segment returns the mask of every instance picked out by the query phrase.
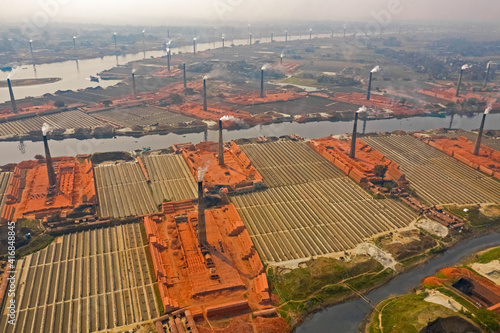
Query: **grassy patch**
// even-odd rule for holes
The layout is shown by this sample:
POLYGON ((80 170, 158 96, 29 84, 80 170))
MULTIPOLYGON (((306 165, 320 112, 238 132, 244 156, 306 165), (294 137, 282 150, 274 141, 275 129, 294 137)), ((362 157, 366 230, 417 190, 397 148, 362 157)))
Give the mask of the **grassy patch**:
POLYGON ((161 316, 164 312, 164 307, 162 302, 160 293, 158 285, 158 283, 154 283, 153 285, 155 296, 155 297, 159 311, 159 312, 161 316))
POLYGON ((314 293, 318 291, 323 287, 363 273, 381 271, 382 267, 379 263, 372 259, 366 261, 355 263, 347 263, 330 258, 318 258, 307 263, 307 267, 295 269, 287 273, 283 274, 268 275, 273 290, 280 298, 281 302, 293 300, 302 300, 307 298, 314 293))
POLYGON ((147 235, 145 229, 144 223, 139 223, 141 233, 142 241, 143 239, 143 244, 147 244, 149 243, 147 237, 147 235))
POLYGON ((16 250, 16 258, 20 258, 25 256, 43 249, 49 245, 53 241, 55 237, 51 235, 47 234, 42 235, 32 239, 28 244, 16 250))
POLYGON ((290 77, 280 81, 283 83, 298 85, 305 86, 317 87, 319 85, 318 84, 317 80, 313 79, 309 79, 297 77, 290 77))
POLYGON ((494 216, 487 216, 482 213, 479 206, 470 206, 466 207, 462 206, 450 205, 452 206, 445 206, 446 210, 453 214, 469 221, 472 228, 479 229, 489 227, 500 226, 500 216, 492 217, 494 216), (464 208, 468 208, 468 212, 464 212, 464 208))
MULTIPOLYGON (((418 295, 414 294, 407 295, 382 302, 377 308, 381 313, 383 332, 399 332, 418 333, 422 328, 426 326, 429 320, 433 320, 439 317, 447 317, 457 315, 453 311, 441 305, 430 303, 423 300, 427 294, 423 293, 418 295)), ((369 332, 380 332, 379 327, 378 313, 375 313, 376 319, 372 321, 369 328, 369 332)))
POLYGON ((494 260, 500 260, 500 247, 493 249, 486 252, 478 256, 475 262, 484 264, 487 263, 488 263, 494 260))
POLYGON ((149 269, 150 276, 152 281, 156 281, 156 277, 154 271, 154 266, 152 256, 150 252, 149 246, 148 245, 145 249, 146 256, 149 269))

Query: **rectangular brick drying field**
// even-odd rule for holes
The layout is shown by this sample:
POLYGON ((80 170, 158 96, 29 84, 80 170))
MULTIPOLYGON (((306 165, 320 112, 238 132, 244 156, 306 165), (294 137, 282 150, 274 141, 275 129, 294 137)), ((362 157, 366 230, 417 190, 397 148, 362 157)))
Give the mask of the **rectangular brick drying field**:
POLYGON ((162 203, 164 199, 172 201, 177 201, 196 198, 197 194, 197 186, 195 181, 189 170, 187 165, 181 154, 175 155, 152 155, 144 157, 144 162, 149 176, 151 180, 151 186, 155 203, 158 205, 162 203))
POLYGON ((409 135, 398 136, 393 135, 384 137, 366 137, 362 139, 373 148, 378 150, 400 165, 401 169, 407 176, 411 187, 415 189, 418 195, 431 204, 454 204, 500 203, 500 182, 493 179, 457 160, 409 135))
POLYGON ((10 172, 0 172, 0 216, 2 216, 2 212, 7 198, 7 193, 8 187, 12 173, 10 172))
POLYGON ((242 149, 262 175, 269 189, 242 195, 232 196, 231 198, 251 235, 252 239, 263 259, 270 263, 278 263, 348 250, 377 234, 408 226, 416 218, 416 214, 408 207, 401 203, 390 199, 376 200, 358 185, 303 142, 281 141, 272 143, 241 145, 242 149))
POLYGON ((0 321, 0 332, 95 332, 149 320, 158 316, 154 292, 140 230, 139 224, 130 224, 69 234, 59 237, 47 248, 21 259, 17 264, 17 289, 16 300, 18 308, 18 317, 15 327, 6 324, 6 315, 2 314, 0 321))
POLYGON ((143 172, 137 162, 126 162, 128 163, 110 164, 105 164, 99 165, 94 167, 99 203, 99 215, 102 217, 108 217, 121 218, 131 216, 142 215, 157 212, 158 208, 153 199, 153 197, 143 172))

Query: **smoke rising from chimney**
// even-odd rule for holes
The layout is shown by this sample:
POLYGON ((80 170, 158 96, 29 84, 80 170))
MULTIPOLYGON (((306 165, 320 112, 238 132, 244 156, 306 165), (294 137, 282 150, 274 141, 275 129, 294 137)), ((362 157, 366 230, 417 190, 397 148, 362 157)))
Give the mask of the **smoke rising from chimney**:
POLYGON ((491 107, 490 105, 485 109, 484 114, 489 114, 492 109, 492 105, 491 107))
POLYGON ((375 73, 379 71, 380 70, 380 66, 376 65, 378 66, 376 66, 370 71, 373 73, 375 73))
POLYGON ((203 180, 204 176, 206 172, 208 169, 208 165, 204 165, 206 166, 200 166, 198 169, 198 182, 204 181, 203 180))
POLYGON ((51 131, 53 129, 49 124, 45 123, 43 123, 42 127, 41 131, 42 129, 43 136, 46 136, 50 130, 51 131))
POLYGON ((462 66, 461 69, 464 70, 471 68, 472 66, 468 64, 466 64, 462 66))
POLYGON ((366 112, 367 110, 366 106, 362 106, 355 112, 357 113, 366 112))

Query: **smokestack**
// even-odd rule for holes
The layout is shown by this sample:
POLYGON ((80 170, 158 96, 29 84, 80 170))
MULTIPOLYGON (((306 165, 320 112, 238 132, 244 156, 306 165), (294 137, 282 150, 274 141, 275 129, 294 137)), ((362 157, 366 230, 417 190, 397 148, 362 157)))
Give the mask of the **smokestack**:
POLYGON ((45 151, 46 159, 47 170, 49 182, 49 186, 52 188, 54 187, 56 182, 55 173, 48 144, 47 136, 46 133, 43 136, 44 147, 45 151))
POLYGON ((219 164, 220 166, 224 166, 224 149, 223 132, 222 120, 219 120, 219 156, 218 154, 219 164))
POLYGON ((479 130, 478 136, 476 141, 475 148, 473 154, 477 156, 479 153, 482 137, 484 128, 485 120, 487 115, 491 109, 489 106, 485 111, 483 115, 483 116, 479 130))
POLYGON ((334 38, 334 28, 332 28, 332 32, 331 37, 334 38))
POLYGON ((281 54, 280 57, 280 63, 282 66, 283 60, 283 54, 281 54))
POLYGON ((484 83, 484 87, 486 87, 489 79, 490 72, 491 66, 491 62, 488 62, 487 67, 487 69, 485 78, 484 83))
POLYGON ((367 100, 370 100, 371 90, 372 78, 373 72, 370 72, 370 74, 368 86, 367 96, 367 100))
POLYGON ((114 41, 115 51, 117 48, 117 37, 116 33, 113 34, 114 41))
POLYGON ((225 49, 225 39, 223 35, 222 37, 222 46, 223 52, 225 49))
POLYGON ((261 85, 260 98, 264 98, 264 69, 261 69, 261 85))
POLYGON ((288 40, 288 32, 289 31, 285 30, 285 42, 289 41, 288 40))
POLYGON ((252 35, 253 34, 249 33, 249 44, 251 47, 252 43, 252 35))
POLYGON ((274 35, 273 32, 271 32, 271 43, 275 41, 273 39, 274 35))
POLYGON ((309 33, 310 37, 309 35, 310 38, 309 38, 311 42, 312 38, 312 29, 310 29, 309 33))
POLYGON ((7 77, 7 82, 9 90, 10 98, 11 99, 12 111, 13 113, 17 113, 17 107, 13 92, 13 91, 10 79, 8 78, 7 77))
POLYGON ((450 130, 452 127, 453 122, 455 113, 454 111, 451 115, 449 127, 450 130))
POLYGON ((34 59, 33 51, 32 44, 32 40, 29 41, 30 51, 32 59, 34 59))
POLYGON ((170 71, 170 61, 171 53, 170 48, 168 48, 167 55, 167 67, 169 73, 170 71))
POLYGON ((73 36, 73 40, 74 48, 75 54, 76 52, 76 36, 73 36))
POLYGON ((205 206, 204 201, 203 184, 203 180, 199 178, 198 185, 198 234, 199 246, 202 247, 207 245, 206 229, 205 218, 205 206))
POLYGON ((206 80, 204 77, 203 82, 203 110, 206 111, 207 111, 207 99, 206 84, 206 80))
POLYGON ((353 130, 351 141, 350 158, 354 159, 355 157, 356 142, 357 128, 358 116, 358 112, 356 112, 354 121, 353 130))
POLYGON ((133 98, 136 98, 137 94, 136 87, 135 77, 135 73, 132 73, 132 82, 133 94, 133 98))
POLYGON ((343 36, 345 39, 346 35, 346 28, 344 25, 344 31, 343 36))
POLYGON ((187 64, 183 63, 183 75, 184 89, 188 88, 187 87, 186 72, 186 65, 187 64))
POLYGON ((196 53, 196 36, 193 40, 193 55, 197 54, 196 53))
POLYGON ((462 70, 461 68, 460 73, 459 79, 456 92, 456 97, 459 97, 460 93, 460 88, 462 80, 463 72, 463 68, 462 70))

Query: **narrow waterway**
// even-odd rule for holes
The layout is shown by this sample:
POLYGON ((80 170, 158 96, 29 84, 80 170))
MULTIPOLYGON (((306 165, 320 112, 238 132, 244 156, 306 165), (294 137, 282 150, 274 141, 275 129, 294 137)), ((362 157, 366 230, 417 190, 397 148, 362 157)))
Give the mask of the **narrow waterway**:
POLYGON ((459 244, 423 265, 398 276, 383 286, 364 296, 372 302, 370 304, 359 298, 354 300, 327 308, 320 312, 315 313, 306 321, 295 329, 295 333, 306 333, 331 332, 354 333, 359 331, 359 327, 363 320, 370 312, 374 306, 383 300, 394 295, 403 294, 418 286, 422 279, 435 273, 441 268, 454 265, 466 256, 478 251, 486 248, 500 245, 500 234, 491 234, 468 240, 459 244))
MULTIPOLYGON (((181 135, 171 133, 166 135, 149 135, 138 138, 121 136, 113 138, 80 140, 76 139, 68 139, 59 141, 50 140, 51 151, 53 156, 73 156, 77 154, 112 151, 130 151, 147 147, 154 149, 166 148, 173 144, 191 142, 195 144, 205 140, 205 134, 208 141, 218 141, 218 132, 210 130, 206 133, 197 133, 181 135)), ((291 134, 297 134, 305 138, 318 138, 346 133, 350 133, 352 129, 352 121, 346 122, 335 122, 324 121, 320 122, 298 123, 283 123, 257 126, 247 129, 234 130, 230 131, 224 130, 224 137, 226 141, 244 138, 255 138, 259 136, 281 136, 291 134)), ((381 132, 389 132, 397 130, 409 131, 426 130, 443 127, 449 127, 450 117, 443 118, 423 117, 412 117, 414 118, 373 120, 365 123, 361 121, 357 128, 360 133, 381 132)), ((36 154, 44 154, 42 142, 23 141, 25 142, 0 142, 0 165, 19 162, 25 160, 33 159, 36 154)), ((473 130, 479 127, 482 115, 477 115, 471 118, 459 117, 454 118, 453 128, 461 128, 467 130, 473 130)), ((485 129, 500 129, 500 114, 490 114, 485 129)))

